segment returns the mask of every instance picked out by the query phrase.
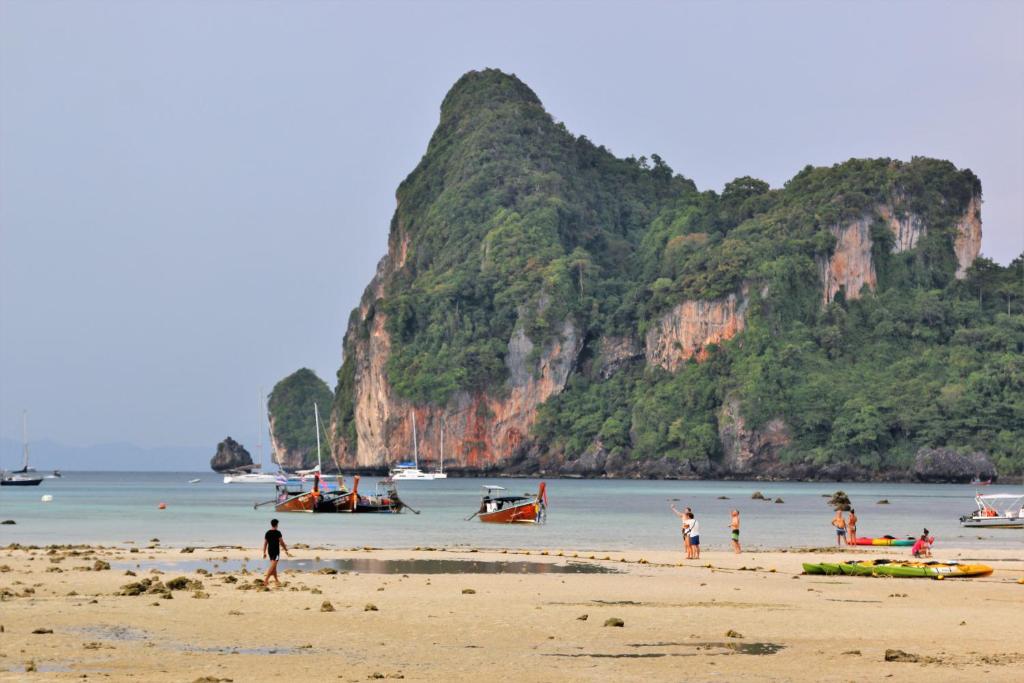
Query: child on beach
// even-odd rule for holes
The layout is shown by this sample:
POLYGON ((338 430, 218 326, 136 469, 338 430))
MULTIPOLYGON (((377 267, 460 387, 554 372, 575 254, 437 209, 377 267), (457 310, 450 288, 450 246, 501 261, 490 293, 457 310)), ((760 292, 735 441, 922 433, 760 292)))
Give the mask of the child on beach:
POLYGON ((928 529, 924 529, 922 534, 913 545, 911 549, 911 553, 913 557, 931 557, 931 546, 934 542, 934 538, 930 537, 928 529))
POLYGON ((278 519, 272 519, 270 523, 272 528, 266 532, 263 547, 263 558, 266 559, 269 554, 270 564, 264 578, 264 585, 269 585, 269 581, 271 577, 276 581, 277 586, 281 586, 277 571, 277 566, 282 548, 286 555, 290 556, 282 534, 277 528, 279 523, 278 519))
POLYGON ((836 539, 837 547, 841 546, 846 537, 846 521, 843 516, 843 513, 841 509, 837 509, 834 517, 831 523, 836 529, 836 539))
POLYGON ((740 514, 738 510, 734 509, 731 512, 730 530, 731 536, 731 543, 735 554, 741 554, 741 549, 739 540, 740 528, 740 514))

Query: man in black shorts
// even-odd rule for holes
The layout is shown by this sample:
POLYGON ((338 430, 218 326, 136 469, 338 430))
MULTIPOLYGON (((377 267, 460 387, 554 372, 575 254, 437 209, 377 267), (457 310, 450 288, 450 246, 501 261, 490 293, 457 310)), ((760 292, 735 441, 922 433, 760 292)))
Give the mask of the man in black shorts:
POLYGON ((278 586, 282 586, 277 574, 277 566, 282 548, 286 555, 290 556, 282 534, 277 528, 279 523, 277 519, 272 519, 270 523, 272 528, 265 533, 263 549, 263 558, 267 558, 269 554, 270 564, 264 579, 264 584, 269 586, 269 579, 273 577, 278 586))

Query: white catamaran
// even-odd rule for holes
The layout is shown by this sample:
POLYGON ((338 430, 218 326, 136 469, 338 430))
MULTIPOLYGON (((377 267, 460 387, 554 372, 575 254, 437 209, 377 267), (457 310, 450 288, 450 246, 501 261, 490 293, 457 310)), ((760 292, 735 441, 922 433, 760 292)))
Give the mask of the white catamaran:
MULTIPOLYGON (((273 484, 278 480, 278 476, 269 472, 255 471, 239 471, 226 473, 222 481, 226 484, 273 484)), ((262 470, 263 462, 263 425, 266 418, 263 401, 263 392, 261 388, 259 399, 259 407, 258 430, 259 437, 258 452, 259 462, 245 469, 262 470)))
POLYGON ((415 412, 412 416, 413 448, 413 461, 408 461, 400 462, 390 470, 390 477, 394 480, 434 480, 433 473, 424 472, 419 469, 418 460, 418 442, 415 412))
POLYGON ((960 518, 960 524, 965 527, 986 528, 1024 528, 1024 494, 976 494, 975 499, 977 510, 960 518))

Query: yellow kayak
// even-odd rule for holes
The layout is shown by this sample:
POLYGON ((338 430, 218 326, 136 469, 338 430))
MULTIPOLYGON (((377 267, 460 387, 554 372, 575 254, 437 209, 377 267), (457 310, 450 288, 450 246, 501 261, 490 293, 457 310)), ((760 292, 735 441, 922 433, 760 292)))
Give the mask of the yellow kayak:
POLYGON ((992 575, 993 569, 987 565, 975 564, 977 565, 938 562, 872 560, 860 562, 849 562, 838 565, 844 574, 866 576, 889 576, 903 578, 925 577, 930 578, 962 578, 992 575))

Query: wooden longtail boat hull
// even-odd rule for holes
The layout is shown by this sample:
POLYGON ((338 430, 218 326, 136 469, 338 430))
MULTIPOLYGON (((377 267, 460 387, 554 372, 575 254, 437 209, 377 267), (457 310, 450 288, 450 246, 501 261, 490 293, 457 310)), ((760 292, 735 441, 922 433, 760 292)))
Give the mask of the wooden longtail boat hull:
POLYGON ((311 491, 288 499, 275 506, 275 512, 306 512, 329 513, 352 512, 355 506, 357 496, 353 493, 333 494, 329 493, 315 496, 311 491))
POLYGON ((370 496, 368 497, 360 497, 355 506, 354 512, 359 513, 400 513, 405 505, 396 496, 384 497, 370 496))
MULTIPOLYGON (((358 499, 358 491, 359 479, 358 475, 354 477, 352 492, 335 490, 321 491, 316 483, 313 491, 302 493, 282 501, 275 506, 275 512, 301 512, 332 513, 351 512, 355 511, 358 499)), ((344 483, 339 480, 339 485, 344 483)))
POLYGON ((491 512, 488 512, 479 514, 479 518, 482 522, 493 523, 537 523, 540 518, 540 512, 541 506, 539 502, 535 501, 522 503, 491 512))

